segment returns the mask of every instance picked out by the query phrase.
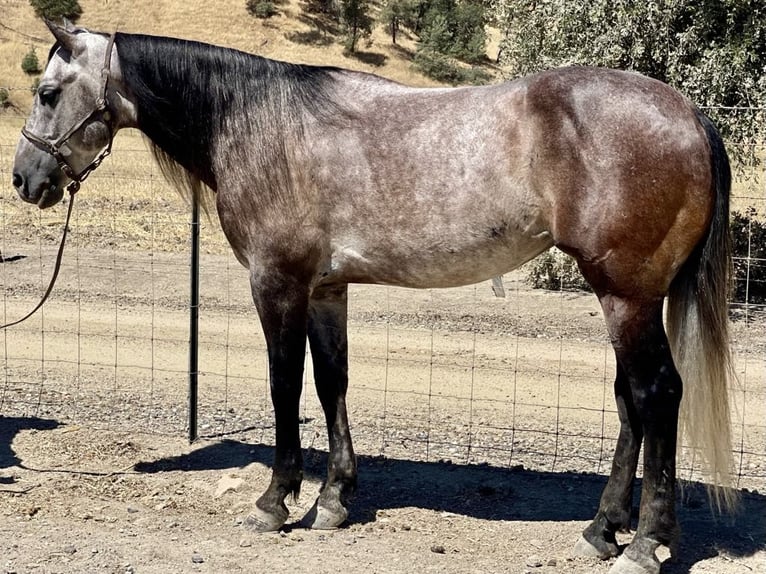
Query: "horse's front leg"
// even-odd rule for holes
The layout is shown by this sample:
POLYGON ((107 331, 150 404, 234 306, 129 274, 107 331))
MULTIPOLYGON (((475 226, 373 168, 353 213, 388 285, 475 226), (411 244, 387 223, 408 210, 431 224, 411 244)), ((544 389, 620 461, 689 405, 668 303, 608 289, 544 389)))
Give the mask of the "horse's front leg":
POLYGON ((245 521, 247 526, 259 531, 277 531, 287 520, 289 513, 284 501, 288 494, 298 497, 303 475, 299 431, 299 410, 306 342, 308 297, 308 285, 289 274, 271 270, 267 273, 251 272, 251 286, 253 297, 262 325, 268 352, 271 396, 275 413, 276 444, 275 455, 271 481, 266 491, 257 501, 253 512, 245 521))
POLYGON ((329 441, 327 479, 315 504, 303 520, 304 524, 312 528, 323 529, 335 528, 345 521, 347 514, 347 501, 356 489, 357 467, 350 433, 345 399, 348 383, 347 308, 347 285, 317 288, 311 296, 309 307, 308 336, 312 355, 317 392, 325 414, 329 441))

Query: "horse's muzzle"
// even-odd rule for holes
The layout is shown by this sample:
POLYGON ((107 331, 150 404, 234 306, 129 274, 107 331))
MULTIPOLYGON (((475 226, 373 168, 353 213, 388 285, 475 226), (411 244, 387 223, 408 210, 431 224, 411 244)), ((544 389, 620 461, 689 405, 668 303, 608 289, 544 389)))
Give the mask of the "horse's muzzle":
POLYGON ((50 176, 41 179, 34 177, 26 177, 18 171, 14 171, 12 183, 18 194, 21 199, 26 202, 36 204, 41 210, 52 206, 59 202, 63 197, 64 189, 58 182, 54 181, 50 176))

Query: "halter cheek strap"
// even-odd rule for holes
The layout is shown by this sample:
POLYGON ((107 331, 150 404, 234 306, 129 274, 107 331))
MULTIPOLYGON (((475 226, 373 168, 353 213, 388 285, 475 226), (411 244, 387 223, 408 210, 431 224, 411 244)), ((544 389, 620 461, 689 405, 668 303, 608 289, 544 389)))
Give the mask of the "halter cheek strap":
POLYGON ((22 135, 31 143, 39 149, 53 156, 61 170, 71 181, 67 189, 72 193, 78 191, 81 183, 94 171, 111 152, 114 134, 111 119, 111 114, 108 108, 107 90, 111 64, 111 56, 115 39, 115 35, 111 35, 107 45, 104 63, 101 73, 99 96, 96 100, 95 108, 74 125, 55 141, 49 141, 31 132, 24 126, 21 131, 22 135), (92 120, 99 121, 105 125, 109 132, 109 139, 105 148, 83 169, 78 174, 70 164, 62 152, 62 148, 70 138, 81 129, 84 125, 92 120))

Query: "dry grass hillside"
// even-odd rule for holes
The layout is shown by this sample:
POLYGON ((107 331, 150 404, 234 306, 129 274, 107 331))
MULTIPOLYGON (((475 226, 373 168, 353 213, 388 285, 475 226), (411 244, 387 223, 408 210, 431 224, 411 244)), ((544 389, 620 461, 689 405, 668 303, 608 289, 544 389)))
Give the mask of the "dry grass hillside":
MULTIPOLYGON (((190 1, 176 0, 79 0, 84 12, 78 24, 94 30, 142 33, 182 37, 236 48, 270 58, 302 63, 334 65, 371 72, 411 85, 429 86, 436 83, 417 72, 411 64, 415 41, 400 32, 397 46, 393 46, 383 27, 376 26, 370 39, 361 43, 360 52, 356 57, 345 56, 338 36, 333 36, 331 23, 307 12, 305 0, 288 0, 277 6, 279 14, 266 20, 256 18, 247 13, 245 0, 190 1)), ((52 40, 44 25, 35 15, 27 0, 0 0, 0 85, 16 88, 31 86, 32 79, 21 70, 21 59, 34 46, 42 66, 52 40)), ((13 89, 11 93, 11 102, 23 111, 27 109, 31 101, 30 91, 13 89)))

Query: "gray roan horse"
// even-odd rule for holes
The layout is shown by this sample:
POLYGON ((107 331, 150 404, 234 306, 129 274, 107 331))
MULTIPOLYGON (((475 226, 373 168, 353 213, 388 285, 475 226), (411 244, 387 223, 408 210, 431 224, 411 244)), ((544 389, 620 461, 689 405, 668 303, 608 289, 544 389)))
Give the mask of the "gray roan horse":
MULTIPOLYGON (((165 174, 186 194, 212 190, 222 226, 238 260, 249 270, 252 292, 267 341, 277 443, 272 478, 246 522, 255 530, 278 530, 288 519, 285 496, 298 493, 303 479, 298 413, 306 340, 310 344, 318 394, 326 416, 330 450, 326 481, 303 525, 330 529, 343 523, 358 478, 345 401, 347 386, 347 284, 355 282, 423 288, 467 285, 510 271, 554 245, 573 256, 599 299, 616 355, 615 395, 621 426, 611 473, 595 517, 576 546, 577 551, 607 559, 620 553, 614 534, 630 527, 633 484, 642 441, 644 448, 640 519, 632 542, 613 565, 612 572, 657 573, 661 567, 654 553, 660 544, 673 548, 679 535, 675 511, 677 430, 684 378, 685 429, 710 468, 713 483, 725 485, 731 467, 727 391, 730 368, 727 328, 727 297, 730 263, 728 216, 730 168, 718 131, 689 101, 664 84, 633 73, 578 67, 548 71, 497 86, 415 90, 371 75, 334 68, 293 65, 190 41, 119 33, 113 36, 48 24, 56 38, 15 158, 12 183, 24 200, 46 209, 61 200, 65 187, 84 178, 99 163, 119 128, 137 128, 146 135, 165 174), (667 336, 663 320, 663 303, 668 295, 667 336)), ((731 503, 730 489, 717 488, 716 500, 731 503)))

